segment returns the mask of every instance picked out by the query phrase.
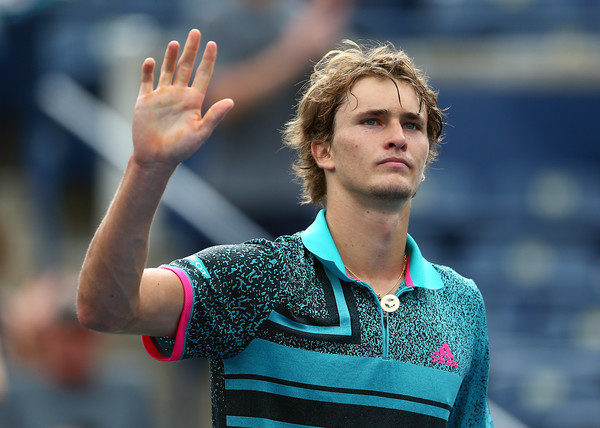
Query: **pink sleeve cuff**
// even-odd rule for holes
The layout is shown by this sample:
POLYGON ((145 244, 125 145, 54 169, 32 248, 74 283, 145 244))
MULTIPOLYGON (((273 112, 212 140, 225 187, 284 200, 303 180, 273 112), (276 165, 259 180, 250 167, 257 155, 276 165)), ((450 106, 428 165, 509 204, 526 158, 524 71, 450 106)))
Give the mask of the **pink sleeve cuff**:
POLYGON ((184 292, 184 303, 181 315, 177 327, 174 345, 170 355, 159 344, 155 337, 149 336, 142 336, 143 345, 150 356, 159 361, 176 361, 181 359, 183 355, 185 346, 185 336, 188 324, 190 319, 193 300, 193 291, 191 282, 188 276, 183 270, 173 267, 164 265, 159 268, 167 269, 175 273, 181 281, 184 292))

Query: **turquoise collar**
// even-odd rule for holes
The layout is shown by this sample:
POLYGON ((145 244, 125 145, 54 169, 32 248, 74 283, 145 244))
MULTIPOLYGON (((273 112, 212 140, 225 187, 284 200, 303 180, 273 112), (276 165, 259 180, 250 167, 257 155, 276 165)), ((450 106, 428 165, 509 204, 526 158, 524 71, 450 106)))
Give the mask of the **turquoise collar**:
MULTIPOLYGON (((301 238, 305 247, 312 253, 332 272, 338 277, 343 280, 348 280, 346 273, 346 269, 343 263, 330 232, 325 217, 325 209, 318 212, 316 219, 305 231, 301 232, 301 238)), ((405 279, 406 286, 411 287, 420 287, 430 289, 439 289, 444 286, 439 274, 429 261, 424 259, 414 239, 409 235, 407 235, 406 251, 409 262, 406 270, 405 279)))

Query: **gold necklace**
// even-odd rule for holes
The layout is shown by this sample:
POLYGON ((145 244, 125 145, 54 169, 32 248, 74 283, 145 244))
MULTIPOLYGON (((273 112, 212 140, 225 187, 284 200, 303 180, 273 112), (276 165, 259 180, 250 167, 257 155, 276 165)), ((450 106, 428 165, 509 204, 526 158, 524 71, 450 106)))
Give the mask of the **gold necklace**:
MULTIPOLYGON (((405 274, 406 269, 407 265, 407 257, 405 252, 403 259, 403 266, 401 274, 392 287, 388 292, 382 295, 376 293, 379 300, 381 300, 383 296, 390 294, 401 282, 405 274)), ((344 266, 347 271, 351 274, 353 278, 359 280, 359 277, 349 268, 345 265, 344 266)))

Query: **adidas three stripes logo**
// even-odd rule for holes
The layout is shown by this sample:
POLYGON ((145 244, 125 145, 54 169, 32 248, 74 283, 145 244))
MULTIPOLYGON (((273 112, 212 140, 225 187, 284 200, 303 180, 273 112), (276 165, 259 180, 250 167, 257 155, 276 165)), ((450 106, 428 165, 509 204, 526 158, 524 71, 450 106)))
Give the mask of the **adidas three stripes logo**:
POLYGON ((437 350, 434 353, 431 357, 431 361, 437 363, 447 365, 452 367, 456 367, 458 366, 457 362, 456 362, 447 342, 444 342, 442 346, 437 350))

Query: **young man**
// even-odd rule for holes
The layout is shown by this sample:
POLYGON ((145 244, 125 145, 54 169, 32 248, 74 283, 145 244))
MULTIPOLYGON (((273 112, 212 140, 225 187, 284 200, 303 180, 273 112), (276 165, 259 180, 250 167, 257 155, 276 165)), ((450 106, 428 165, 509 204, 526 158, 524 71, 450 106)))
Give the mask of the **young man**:
POLYGON ((189 87, 201 34, 192 29, 178 62, 178 44, 168 44, 157 87, 153 87, 154 60, 148 58, 143 65, 140 93, 135 110, 133 129, 134 149, 117 194, 92 241, 82 269, 78 297, 79 318, 83 324, 96 330, 142 334, 149 354, 161 360, 201 357, 211 358, 213 426, 278 427, 492 426, 487 405, 488 344, 484 302, 475 284, 449 268, 428 263, 407 231, 411 201, 424 177, 425 166, 434 159, 441 136, 443 115, 423 75, 404 54, 386 46, 367 50, 349 42, 347 49, 330 52, 316 67, 294 117, 285 131, 285 143, 298 151, 297 173, 303 180, 305 200, 325 206, 307 230, 271 241, 257 240, 242 244, 209 248, 156 269, 145 269, 150 224, 168 180, 178 163, 189 157, 204 143, 216 125, 234 105, 230 98, 217 102, 202 115, 201 108, 216 56, 216 45, 210 41, 189 87))

